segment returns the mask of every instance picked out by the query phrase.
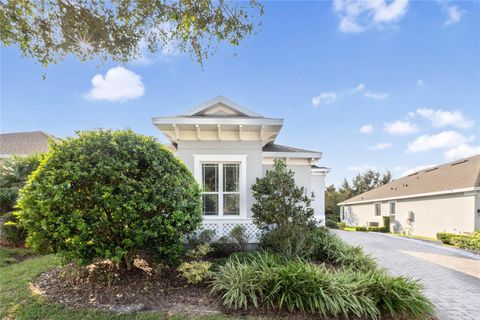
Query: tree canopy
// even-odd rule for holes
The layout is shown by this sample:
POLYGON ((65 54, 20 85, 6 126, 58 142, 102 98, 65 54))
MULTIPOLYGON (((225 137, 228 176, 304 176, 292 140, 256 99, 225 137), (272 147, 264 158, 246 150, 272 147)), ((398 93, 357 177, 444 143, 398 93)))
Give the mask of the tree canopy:
POLYGON ((382 175, 380 172, 369 170, 363 173, 358 173, 350 182, 345 178, 341 186, 338 190, 334 185, 327 186, 325 192, 325 212, 328 220, 334 221, 334 222, 339 220, 340 209, 338 203, 357 195, 368 191, 390 182, 392 178, 391 172, 387 171, 382 175))
POLYGON ((257 14, 263 15, 263 6, 255 0, 251 0, 247 6, 225 0, 203 0, 199 1, 187 0, 174 1, 160 0, 156 1, 146 0, 79 0, 75 1, 63 0, 40 0, 36 1, 0 0, 0 38, 4 46, 17 45, 24 56, 30 57, 45 66, 62 61, 70 53, 82 61, 98 59, 102 62, 110 60, 126 63, 141 57, 143 47, 153 54, 163 49, 173 47, 180 52, 189 52, 200 64, 214 52, 216 44, 223 42, 236 46, 245 38, 253 33, 260 24, 255 18, 257 14))
POLYGON ((363 173, 358 173, 352 180, 351 185, 345 178, 340 189, 340 192, 345 193, 348 198, 358 195, 378 187, 387 183, 391 181, 392 177, 391 173, 387 170, 383 175, 379 172, 371 170, 368 170, 363 173))

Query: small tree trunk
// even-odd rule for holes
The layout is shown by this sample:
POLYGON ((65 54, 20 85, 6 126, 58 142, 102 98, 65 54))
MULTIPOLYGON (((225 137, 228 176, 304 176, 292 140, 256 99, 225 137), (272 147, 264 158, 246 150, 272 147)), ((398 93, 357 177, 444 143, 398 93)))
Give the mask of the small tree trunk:
POLYGON ((132 265, 130 259, 130 254, 128 254, 124 256, 124 260, 125 264, 127 270, 130 271, 132 269, 132 265))

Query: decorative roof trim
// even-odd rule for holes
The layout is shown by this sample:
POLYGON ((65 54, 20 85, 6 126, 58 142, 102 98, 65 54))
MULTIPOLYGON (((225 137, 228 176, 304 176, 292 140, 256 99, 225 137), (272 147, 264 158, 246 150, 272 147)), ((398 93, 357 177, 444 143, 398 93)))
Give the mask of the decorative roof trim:
POLYGON ((215 105, 220 103, 225 105, 249 117, 263 118, 263 116, 250 110, 223 96, 220 95, 199 105, 189 110, 180 116, 188 116, 190 117, 195 115, 202 111, 207 109, 215 105))
POLYGON ((322 158, 322 152, 262 152, 263 159, 264 158, 308 158, 317 160, 322 158))
POLYGON ((153 124, 196 124, 200 125, 205 124, 233 125, 274 125, 283 126, 283 119, 263 118, 253 118, 231 117, 185 117, 179 116, 177 117, 152 117, 153 124))

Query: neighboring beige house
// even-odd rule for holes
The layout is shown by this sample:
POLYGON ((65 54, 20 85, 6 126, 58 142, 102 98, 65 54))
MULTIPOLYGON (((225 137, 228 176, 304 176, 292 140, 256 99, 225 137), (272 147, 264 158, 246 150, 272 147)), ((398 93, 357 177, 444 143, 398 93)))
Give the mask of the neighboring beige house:
POLYGON ((437 232, 470 233, 480 229, 480 154, 468 158, 433 167, 413 173, 384 185, 349 199, 339 204, 341 208, 341 221, 351 226, 383 225, 382 216, 390 216, 392 232, 431 237, 435 237, 437 232))
POLYGON ((48 145, 49 139, 58 139, 53 136, 49 134, 42 131, 33 131, 31 132, 26 132, 4 133, 0 134, 0 159, 10 158, 11 156, 16 155, 23 156, 46 152, 49 150, 48 145))
POLYGON ((322 158, 321 152, 306 150, 275 144, 276 138, 283 126, 283 119, 268 118, 251 111, 224 97, 219 96, 177 116, 169 117, 153 117, 152 122, 170 141, 174 148, 173 153, 184 162, 202 187, 204 228, 216 230, 217 236, 225 235, 237 224, 245 225, 253 242, 257 231, 252 223, 251 207, 254 201, 251 189, 257 178, 264 176, 267 170, 272 168, 274 159, 285 159, 288 167, 295 173, 295 182, 315 194, 313 206, 317 220, 324 225, 324 198, 325 176, 330 169, 314 165, 322 158))

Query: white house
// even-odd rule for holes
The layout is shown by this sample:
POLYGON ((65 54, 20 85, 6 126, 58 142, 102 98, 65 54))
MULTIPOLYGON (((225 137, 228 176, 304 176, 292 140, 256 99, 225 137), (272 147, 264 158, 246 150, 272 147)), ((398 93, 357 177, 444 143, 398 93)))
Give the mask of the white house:
POLYGON ((480 155, 425 169, 408 175, 377 188, 356 196, 341 203, 341 220, 348 225, 354 226, 383 225, 382 216, 390 216, 391 228, 393 232, 431 237, 435 237, 437 232, 462 233, 470 233, 480 229, 480 155))
POLYGON ((283 119, 267 118, 235 103, 222 96, 218 96, 180 115, 171 117, 153 117, 152 122, 170 141, 173 146, 172 150, 178 158, 182 160, 191 171, 202 188, 204 223, 204 228, 216 230, 218 236, 226 235, 236 224, 244 224, 253 239, 257 231, 251 221, 252 214, 250 209, 254 201, 251 188, 258 177, 263 177, 266 171, 272 167, 274 159, 285 159, 289 168, 294 171, 296 183, 313 192, 315 196, 314 205, 316 219, 324 224, 324 195, 325 179, 328 169, 314 165, 322 158, 321 152, 311 151, 275 144, 275 140, 283 126, 283 119))

